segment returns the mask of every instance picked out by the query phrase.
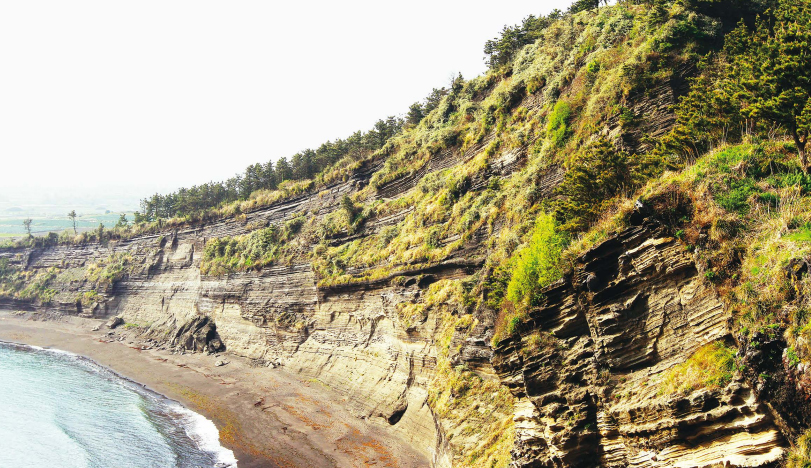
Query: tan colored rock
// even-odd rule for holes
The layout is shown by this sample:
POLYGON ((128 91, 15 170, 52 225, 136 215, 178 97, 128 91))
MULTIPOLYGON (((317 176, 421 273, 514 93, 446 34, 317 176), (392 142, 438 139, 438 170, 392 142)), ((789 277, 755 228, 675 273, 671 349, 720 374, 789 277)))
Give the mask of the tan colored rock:
POLYGON ((750 387, 735 381, 722 390, 699 390, 687 396, 662 395, 655 383, 667 369, 686 360, 699 346, 728 336, 727 314, 713 287, 702 278, 690 256, 676 239, 666 236, 654 224, 629 228, 582 255, 572 276, 547 288, 545 304, 530 313, 529 322, 495 351, 494 363, 500 377, 519 399, 515 416, 517 439, 514 451, 514 466, 571 467, 654 467, 771 466, 783 457, 787 444, 764 405, 757 401, 750 387), (532 335, 540 336, 541 345, 534 349, 529 343, 532 335))

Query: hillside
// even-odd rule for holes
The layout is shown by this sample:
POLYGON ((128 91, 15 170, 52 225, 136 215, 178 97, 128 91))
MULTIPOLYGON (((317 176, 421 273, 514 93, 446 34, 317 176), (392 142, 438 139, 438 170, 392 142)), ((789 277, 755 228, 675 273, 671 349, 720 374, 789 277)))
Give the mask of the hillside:
POLYGON ((809 4, 684 0, 598 7, 527 21, 487 46, 496 54, 486 75, 456 80, 428 114, 394 132, 378 147, 333 161, 312 178, 288 179, 278 187, 167 219, 154 216, 133 227, 19 242, 0 249, 0 307, 52 318, 64 314, 123 318, 131 335, 194 352, 221 350, 285 368, 341 392, 352 414, 389 425, 440 466, 519 467, 779 466, 788 456, 797 467, 808 461, 809 397, 808 276, 811 247, 811 188, 803 149, 809 126, 809 82, 799 70, 811 70, 803 46, 811 17, 809 4), (792 80, 792 106, 783 106, 784 98, 764 95, 792 80), (771 40, 780 42, 782 54, 769 53, 771 40), (799 108, 793 127, 783 119, 799 108))

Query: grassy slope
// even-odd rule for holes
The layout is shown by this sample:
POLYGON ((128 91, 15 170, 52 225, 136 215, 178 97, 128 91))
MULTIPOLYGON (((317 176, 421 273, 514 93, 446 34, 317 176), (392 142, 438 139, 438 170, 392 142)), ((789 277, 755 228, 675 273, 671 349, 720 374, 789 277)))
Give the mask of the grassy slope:
MULTIPOLYGON (((602 221, 563 255, 574 258, 586 249, 625 227, 635 199, 655 200, 658 211, 665 213, 669 210, 687 214, 670 222, 671 232, 693 256, 704 278, 714 283, 734 318, 733 331, 742 342, 755 334, 773 335, 781 332, 789 345, 790 366, 811 362, 811 323, 807 311, 811 305, 808 275, 793 278, 790 274, 794 261, 811 255, 811 177, 804 175, 799 166, 794 145, 787 140, 765 141, 750 140, 739 144, 723 146, 713 150, 682 171, 667 173, 651 181, 633 197, 618 201, 602 221)), ((715 376, 728 374, 729 361, 724 353, 718 355, 725 359, 707 359, 710 354, 702 350, 707 356, 695 356, 705 368, 698 376, 679 375, 679 368, 667 375, 664 391, 684 391, 715 384, 715 376)), ((684 373, 694 362, 690 361, 683 368, 684 373)))
MULTIPOLYGON (((487 257, 484 269, 468 281, 442 281, 432 286, 421 302, 400 310, 404 328, 430 313, 440 320, 435 340, 438 355, 437 374, 430 388, 430 404, 448 432, 459 466, 508 466, 513 439, 512 398, 504 387, 482 378, 466 366, 453 366, 454 346, 481 328, 480 320, 498 306, 504 278, 514 252, 527 242, 536 218, 545 208, 540 185, 542 176, 554 167, 564 167, 573 155, 602 133, 615 137, 634 128, 644 116, 629 115, 629 100, 654 84, 666 82, 677 67, 694 62, 696 47, 680 32, 696 21, 696 16, 678 6, 653 19, 645 7, 613 6, 564 18, 550 26, 538 42, 525 48, 510 66, 458 84, 447 98, 422 122, 389 142, 374 158, 386 158, 382 169, 375 173, 369 186, 354 196, 346 208, 321 219, 310 217, 295 226, 261 229, 236 239, 211 239, 202 269, 212 275, 254 268, 291 258, 304 250, 315 268, 322 286, 382 278, 401 271, 434 264, 451 257, 468 255, 465 244, 479 232, 487 240, 480 250, 487 257), (377 190, 427 164, 431 158, 448 151, 470 155, 461 165, 423 177, 415 189, 394 200, 379 200, 377 190), (364 231, 364 222, 410 209, 414 209, 395 225, 334 246, 330 239, 364 231), (525 158, 519 170, 504 177, 492 176, 493 161, 511 151, 525 158)), ((256 193, 250 200, 221 208, 215 216, 234 215, 299 193, 321 190, 323 184, 346 177, 358 163, 323 174, 318 180, 286 185, 281 191, 256 193)), ((0 294, 21 297, 28 285, 19 272, 9 272, 0 294)), ((36 291, 47 291, 49 278, 36 279, 36 291)), ((135 235, 155 228, 143 225, 127 234, 135 235)), ((169 227, 189 220, 173 220, 169 227)), ((88 280, 99 276, 88 270, 88 280)))

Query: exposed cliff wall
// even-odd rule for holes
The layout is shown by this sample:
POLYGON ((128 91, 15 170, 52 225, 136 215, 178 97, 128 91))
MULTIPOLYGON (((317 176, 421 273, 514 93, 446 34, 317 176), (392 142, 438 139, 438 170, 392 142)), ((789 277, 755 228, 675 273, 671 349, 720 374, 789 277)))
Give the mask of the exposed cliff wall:
POLYGON ((518 466, 552 467, 777 466, 788 446, 767 409, 757 400, 751 387, 740 379, 716 389, 698 389, 687 394, 663 392, 660 384, 667 371, 680 364, 702 346, 719 339, 730 339, 729 316, 713 286, 699 273, 691 254, 656 222, 647 221, 641 225, 628 228, 578 257, 573 274, 545 291, 546 303, 532 312, 517 334, 499 345, 493 362, 501 378, 519 399, 516 408, 517 437, 514 463, 518 466))
MULTIPOLYGON (((782 457, 792 430, 785 410, 792 398, 771 408, 770 386, 752 386, 752 378, 725 379, 721 385, 672 392, 662 384, 709 343, 732 343, 734 313, 705 272, 705 264, 654 217, 642 215, 578 257, 567 277, 544 290, 544 298, 494 349, 492 344, 505 281, 539 214, 558 198, 571 155, 584 151, 599 136, 609 136, 616 146, 642 152, 674 124, 671 106, 686 89, 685 78, 694 72, 696 43, 684 57, 673 51, 680 31, 701 25, 708 38, 718 32, 714 21, 675 3, 663 19, 650 16, 644 7, 620 6, 585 12, 552 23, 538 42, 521 50, 512 66, 457 85, 428 118, 390 142, 343 180, 259 208, 247 201, 230 216, 210 222, 157 224, 151 235, 134 235, 126 240, 42 248, 0 250, 11 286, 0 283, 0 306, 102 317, 119 316, 136 332, 178 349, 201 352, 216 348, 253 359, 257 365, 280 365, 337 390, 355 415, 391 425, 438 466, 649 467, 772 466, 782 457)), ((780 352, 752 354, 749 372, 771 364, 780 352)))
MULTIPOLYGON (((280 224, 304 212, 321 219, 339 209, 341 197, 361 190, 368 178, 356 178, 332 188, 329 192, 302 197, 247 214, 243 220, 227 220, 215 224, 117 242, 66 247, 3 251, 0 255, 30 273, 56 271, 48 286, 56 292, 49 303, 5 300, 3 307, 47 310, 96 317, 120 316, 132 330, 181 350, 206 352, 208 341, 216 337, 228 352, 254 359, 259 365, 282 365, 308 379, 314 379, 342 393, 350 410, 360 418, 376 418, 397 428, 403 438, 433 458, 437 466, 450 466, 453 457, 440 422, 428 404, 428 388, 435 375, 437 330, 442 324, 440 318, 431 312, 416 323, 404 325, 397 305, 417 302, 431 283, 469 277, 480 264, 470 250, 428 267, 421 267, 375 281, 320 287, 312 266, 302 254, 294 262, 271 265, 259 271, 241 271, 219 276, 206 276, 199 271, 206 239, 245 234, 265 225, 280 224), (110 284, 95 280, 87 273, 125 255, 128 259, 124 274, 110 284), (92 301, 82 301, 85 294, 91 294, 92 301), (201 324, 208 328, 200 335, 201 324)), ((393 219, 369 220, 365 233, 372 233, 393 219)))

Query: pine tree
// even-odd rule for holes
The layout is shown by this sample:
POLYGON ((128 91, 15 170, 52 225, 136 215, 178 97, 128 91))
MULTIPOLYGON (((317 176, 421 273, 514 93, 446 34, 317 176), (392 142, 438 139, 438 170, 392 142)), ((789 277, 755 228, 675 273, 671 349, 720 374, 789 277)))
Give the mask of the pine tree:
POLYGON ((32 220, 31 218, 27 218, 23 220, 23 224, 26 232, 29 238, 32 237, 32 233, 31 228, 32 220))
POLYGON ((806 152, 806 146, 811 128, 811 40, 811 0, 781 0, 771 19, 759 18, 752 32, 742 23, 731 37, 728 48, 733 52, 738 52, 732 64, 732 75, 740 80, 740 90, 737 96, 744 103, 744 113, 752 118, 765 120, 784 127, 796 144, 801 166, 806 173, 809 168, 806 152))
POLYGON ((697 157, 714 146, 730 141, 738 141, 750 124, 741 111, 742 103, 737 95, 740 88, 739 81, 730 76, 728 63, 720 58, 712 61, 703 61, 699 66, 703 72, 691 82, 691 91, 681 98, 675 109, 677 120, 674 129, 661 140, 657 153, 671 154, 675 153, 679 158, 679 164, 697 157))
POLYGON ((569 13, 573 14, 582 11, 586 10, 595 9, 599 7, 600 0, 576 0, 569 8, 569 13))
POLYGON ((272 160, 267 162, 263 169, 262 174, 262 183, 264 188, 272 190, 276 188, 276 176, 274 168, 273 162, 272 160))
POLYGON ((419 102, 414 102, 409 108, 409 110, 406 116, 406 121, 407 125, 411 126, 415 126, 420 123, 424 116, 424 110, 422 104, 419 102))
POLYGON ((283 181, 291 179, 293 174, 291 167, 286 158, 282 157, 277 161, 276 166, 276 175, 277 185, 280 185, 283 181))
POLYGON ((556 203, 555 211, 558 219, 562 223, 561 229, 568 231, 579 231, 588 228, 589 224, 612 203, 613 199, 634 187, 634 175, 629 155, 623 151, 617 150, 606 138, 601 138, 585 150, 577 155, 567 164, 569 168, 558 191, 565 197, 556 203))

